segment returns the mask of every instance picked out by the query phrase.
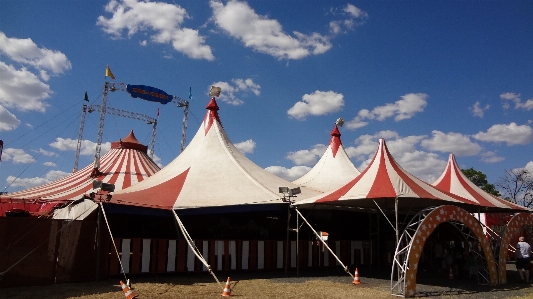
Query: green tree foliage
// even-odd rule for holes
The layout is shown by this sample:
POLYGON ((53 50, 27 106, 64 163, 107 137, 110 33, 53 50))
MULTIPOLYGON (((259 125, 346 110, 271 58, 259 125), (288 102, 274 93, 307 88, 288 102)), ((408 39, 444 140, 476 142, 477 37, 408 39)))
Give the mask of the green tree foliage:
POLYGON ((487 180, 487 176, 482 172, 474 169, 472 168, 468 168, 470 169, 463 169, 461 170, 465 176, 477 186, 479 187, 486 192, 495 196, 501 196, 500 192, 496 189, 495 185, 491 184, 489 184, 487 180))

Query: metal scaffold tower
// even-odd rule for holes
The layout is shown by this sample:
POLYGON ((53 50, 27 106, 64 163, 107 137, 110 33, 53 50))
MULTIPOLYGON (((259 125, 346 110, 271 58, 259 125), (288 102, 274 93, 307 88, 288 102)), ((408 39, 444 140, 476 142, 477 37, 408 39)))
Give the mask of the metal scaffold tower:
MULTIPOLYGON (((81 144, 84 127, 86 112, 100 111, 100 115, 96 149, 93 168, 99 169, 101 146, 106 113, 118 116, 144 121, 153 125, 152 136, 149 147, 150 151, 149 152, 150 157, 153 158, 155 142, 157 119, 141 114, 109 107, 107 107, 107 100, 109 91, 113 92, 118 90, 128 92, 126 84, 117 82, 105 82, 102 98, 102 105, 83 105, 79 131, 73 171, 74 172, 78 170, 78 165, 81 148, 81 144)), ((186 136, 189 102, 177 96, 172 96, 171 102, 184 109, 180 149, 181 153, 184 150, 186 142, 186 136)))

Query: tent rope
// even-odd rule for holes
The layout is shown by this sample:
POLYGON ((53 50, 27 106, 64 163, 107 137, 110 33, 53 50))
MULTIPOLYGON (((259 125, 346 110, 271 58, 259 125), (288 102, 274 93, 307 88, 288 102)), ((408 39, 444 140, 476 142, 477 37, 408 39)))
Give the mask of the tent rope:
MULTIPOLYGON (((343 263, 338 257, 331 249, 326 242, 322 241, 322 243, 335 258, 340 264, 343 267, 344 271, 354 279, 356 279, 354 277, 349 271, 348 267, 343 264, 343 263)), ((318 239, 322 240, 322 238, 315 230, 307 220, 301 213, 298 209, 299 208, 295 207, 295 210, 298 214, 304 221, 309 227, 317 237, 318 239)))
POLYGON ((122 272, 127 282, 128 280, 126 274, 124 270, 120 255, 119 254, 118 250, 113 237, 109 224, 102 202, 99 203, 99 204, 101 208, 110 236, 120 265, 122 272))
POLYGON ((218 284, 221 289, 225 289, 224 288, 221 283, 218 279, 215 274, 212 270, 211 267, 204 258, 194 243, 194 241, 190 236, 188 232, 183 224, 180 219, 176 212, 172 209, 172 211, 174 215, 179 227, 183 234, 185 239, 187 242, 189 246, 196 256, 206 267, 208 271, 214 278, 218 284))

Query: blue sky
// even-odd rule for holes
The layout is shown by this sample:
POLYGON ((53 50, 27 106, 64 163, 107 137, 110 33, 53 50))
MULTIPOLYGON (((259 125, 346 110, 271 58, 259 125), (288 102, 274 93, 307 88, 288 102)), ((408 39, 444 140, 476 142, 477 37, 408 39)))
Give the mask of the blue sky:
MULTIPOLYGON (((533 171, 533 3, 529 1, 192 1, 145 2, 133 0, 109 1, 0 1, 0 138, 5 142, 0 169, 0 187, 8 191, 20 190, 56 179, 72 171, 84 92, 88 93, 90 104, 101 104, 106 64, 119 82, 152 86, 186 99, 192 89, 187 136, 189 142, 204 116, 210 85, 221 86, 223 95, 218 99, 222 123, 231 140, 256 164, 292 181, 304 174, 318 159, 327 145, 335 120, 340 117, 347 121, 341 129, 343 145, 356 166, 362 171, 376 150, 378 138, 384 137, 396 161, 409 172, 431 183, 442 173, 449 153, 454 153, 461 167, 482 170, 493 184, 510 169, 527 167, 533 171)), ((156 161, 164 167, 179 154, 183 110, 171 104, 163 105, 132 98, 127 93, 118 91, 109 95, 108 106, 156 117, 158 107, 160 112, 155 149, 156 161)), ((141 142, 149 144, 152 127, 139 121, 107 115, 103 134, 104 150, 133 129, 141 142)), ((92 163, 100 115, 93 113, 86 117, 80 168, 92 163)))

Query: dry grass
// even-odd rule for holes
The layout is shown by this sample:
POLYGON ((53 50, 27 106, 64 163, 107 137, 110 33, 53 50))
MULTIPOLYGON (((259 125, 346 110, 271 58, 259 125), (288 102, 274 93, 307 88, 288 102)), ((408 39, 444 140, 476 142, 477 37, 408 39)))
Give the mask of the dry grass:
MULTIPOLYGON (((390 281, 384 277, 375 278, 361 277, 362 284, 355 286, 351 284, 351 279, 348 275, 336 276, 288 278, 282 277, 283 273, 269 273, 251 274, 255 277, 242 273, 232 273, 232 297, 245 298, 307 298, 311 299, 332 298, 370 298, 374 299, 387 298, 397 298, 390 295, 390 281)), ((203 274, 131 277, 135 293, 140 298, 221 298, 222 288, 215 282, 211 276, 203 274)), ((95 299, 123 299, 124 295, 118 283, 121 277, 95 282, 59 284, 45 286, 18 288, 8 288, 0 289, 0 298, 20 299, 25 298, 50 298, 65 299, 72 298, 95 299)), ((419 297, 452 299, 459 298, 463 299, 470 298, 482 299, 501 298, 533 298, 533 287, 528 285, 512 284, 495 288, 487 286, 479 286, 472 281, 454 281, 442 280, 441 286, 418 284, 419 297)), ((223 287, 226 281, 220 281, 223 287)))

